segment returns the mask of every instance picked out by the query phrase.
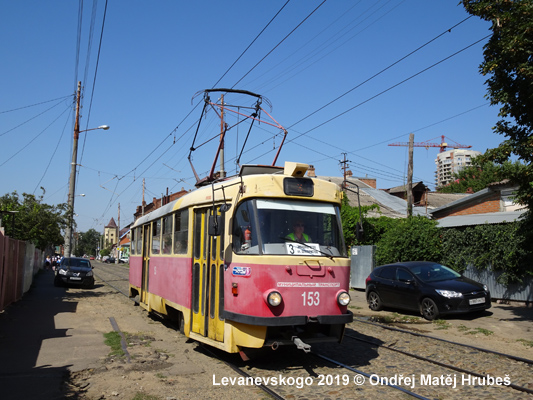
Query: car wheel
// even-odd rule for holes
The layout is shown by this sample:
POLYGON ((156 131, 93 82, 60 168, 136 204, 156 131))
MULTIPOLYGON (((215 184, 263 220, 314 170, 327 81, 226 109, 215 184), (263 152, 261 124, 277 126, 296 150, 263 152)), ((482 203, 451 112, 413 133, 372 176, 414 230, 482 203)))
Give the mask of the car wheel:
POLYGON ((374 291, 373 291, 368 294, 368 299, 367 299, 369 306, 370 309, 374 311, 380 311, 383 307, 383 306, 382 302, 378 293, 374 291))
POLYGON ((420 307, 421 309, 421 313, 424 318, 430 321, 432 321, 438 317, 439 313, 436 303, 431 299, 429 298, 424 298, 421 303, 420 307))

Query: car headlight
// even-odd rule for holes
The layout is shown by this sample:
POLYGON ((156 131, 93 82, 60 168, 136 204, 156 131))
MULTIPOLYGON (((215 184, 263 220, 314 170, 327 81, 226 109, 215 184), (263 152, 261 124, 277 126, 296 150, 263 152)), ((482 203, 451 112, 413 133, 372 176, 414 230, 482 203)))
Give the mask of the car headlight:
POLYGON ((350 295, 345 291, 340 292, 337 297, 337 302, 342 306, 346 306, 350 303, 351 299, 350 295))
POLYGON ((485 292, 488 292, 488 286, 485 284, 483 284, 483 288, 485 292))
POLYGON ((463 294, 459 292, 448 290, 442 290, 436 289, 436 292, 441 295, 447 298, 459 298, 463 297, 463 294))
POLYGON ((67 270, 65 269, 59 269, 58 273, 60 274, 58 275, 67 275, 67 270))
POLYGON ((86 276, 93 276, 93 271, 88 271, 90 272, 87 272, 86 276))
POLYGON ((267 296, 267 300, 268 304, 275 307, 280 305, 282 301, 282 297, 280 293, 276 291, 271 291, 267 296))

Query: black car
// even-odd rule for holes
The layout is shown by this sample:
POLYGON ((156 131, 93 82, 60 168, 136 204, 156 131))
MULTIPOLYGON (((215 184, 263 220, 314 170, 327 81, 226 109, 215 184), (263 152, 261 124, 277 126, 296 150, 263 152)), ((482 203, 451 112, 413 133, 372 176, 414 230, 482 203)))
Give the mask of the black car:
POLYGON ((419 311, 426 320, 433 320, 441 314, 464 313, 486 310, 491 307, 491 297, 487 286, 465 277, 451 269, 438 263, 421 261, 413 261, 384 265, 374 269, 366 280, 366 296, 370 309, 377 311, 382 310, 383 306, 407 310, 419 311))
POLYGON ((89 288, 93 288, 95 283, 93 271, 93 268, 89 260, 84 258, 70 257, 68 258, 63 258, 56 269, 56 273, 54 281, 55 286, 68 285, 78 285, 89 288))

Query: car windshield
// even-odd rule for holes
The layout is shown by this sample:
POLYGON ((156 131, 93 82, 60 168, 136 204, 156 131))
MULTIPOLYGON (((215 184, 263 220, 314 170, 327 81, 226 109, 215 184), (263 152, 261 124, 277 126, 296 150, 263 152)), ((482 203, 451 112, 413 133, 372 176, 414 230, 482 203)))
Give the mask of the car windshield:
POLYGON ((445 266, 436 263, 434 264, 427 264, 411 268, 411 270, 416 277, 425 282, 430 282, 441 281, 459 278, 461 275, 455 271, 445 266))
POLYGON ((245 201, 239 205, 233 219, 233 250, 238 254, 302 255, 313 256, 346 256, 344 242, 341 229, 339 208, 333 204, 305 201, 274 199, 255 199, 245 201))
POLYGON ((88 260, 82 259, 78 259, 66 258, 62 260, 61 265, 62 268, 76 267, 87 268, 91 268, 90 262, 88 260))

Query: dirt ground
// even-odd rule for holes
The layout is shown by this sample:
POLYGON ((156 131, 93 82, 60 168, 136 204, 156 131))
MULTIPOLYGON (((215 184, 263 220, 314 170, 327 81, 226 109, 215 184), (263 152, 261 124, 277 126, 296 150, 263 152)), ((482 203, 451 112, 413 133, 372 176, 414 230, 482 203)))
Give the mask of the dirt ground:
MULTIPOLYGON (((85 325, 97 330, 103 335, 113 331, 110 318, 114 319, 121 331, 125 333, 128 346, 126 356, 108 355, 96 357, 90 368, 72 369, 70 380, 64 385, 69 399, 107 399, 164 400, 193 398, 240 399, 265 398, 256 388, 233 386, 222 387, 213 384, 214 377, 237 377, 236 373, 204 352, 199 344, 186 338, 157 319, 151 318, 142 308, 133 306, 132 302, 103 285, 98 285, 93 291, 69 290, 67 299, 78 302, 76 313, 79 317, 80 330, 85 325)), ((394 326, 440 337, 451 341, 460 342, 533 359, 533 309, 520 304, 494 304, 490 310, 481 315, 447 318, 432 324, 415 315, 401 314, 390 309, 377 313, 368 309, 362 291, 352 291, 351 309, 355 316, 364 320, 395 320, 394 326)), ((357 321, 349 327, 357 331, 357 321)), ((111 352, 109 347, 104 353, 111 352)))

